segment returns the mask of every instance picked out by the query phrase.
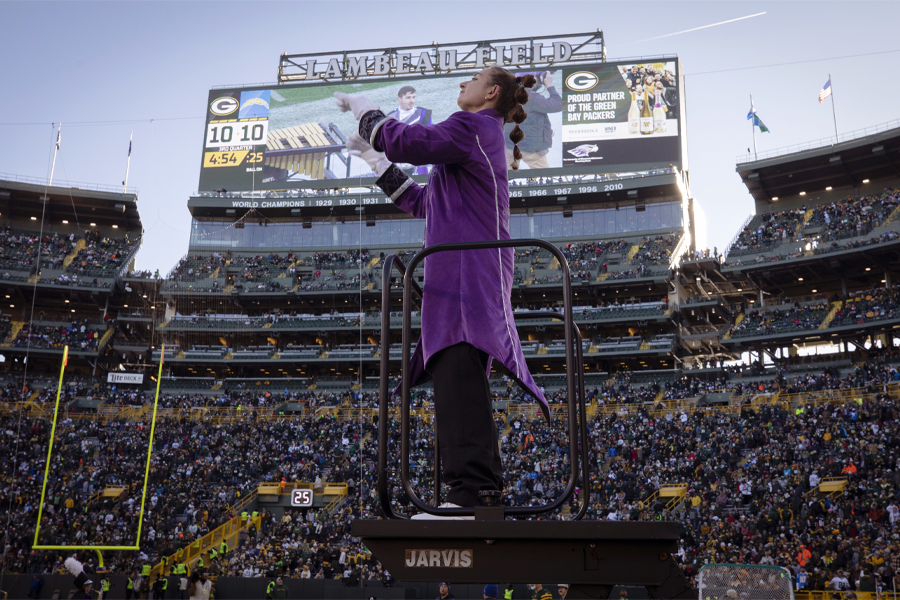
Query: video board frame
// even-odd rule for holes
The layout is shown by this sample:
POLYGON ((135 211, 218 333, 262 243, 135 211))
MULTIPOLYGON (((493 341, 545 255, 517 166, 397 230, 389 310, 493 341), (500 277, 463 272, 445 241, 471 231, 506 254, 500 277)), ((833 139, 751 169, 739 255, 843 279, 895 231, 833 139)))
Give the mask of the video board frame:
MULTIPOLYGON (((423 73, 413 76, 361 77, 354 81, 322 79, 284 85, 215 88, 209 92, 199 192, 285 190, 303 188, 348 188, 373 185, 377 177, 358 157, 351 156, 347 143, 356 126, 351 114, 340 112, 331 98, 334 92, 366 94, 387 113, 408 122, 437 123, 456 111, 455 94, 446 93, 475 72, 475 66, 447 73, 423 73), (412 103, 404 107, 403 90, 412 103)), ((631 172, 664 167, 686 168, 686 142, 684 132, 684 77, 678 57, 666 56, 587 63, 582 58, 570 64, 562 60, 541 71, 527 65, 503 65, 515 73, 536 73, 541 80, 525 110, 532 108, 546 123, 543 141, 540 132, 520 146, 527 154, 518 172, 509 171, 510 178, 631 172), (631 85, 630 68, 649 69, 665 84, 661 97, 631 85), (643 120, 634 120, 635 111, 646 113, 643 120), (544 143, 543 147, 528 146, 534 139, 544 143), (540 109, 556 102, 546 113, 540 109), (646 122, 652 123, 648 132, 643 129, 646 122)), ((420 165, 402 165, 415 180, 427 181, 428 167, 420 165)), ((494 51, 498 58, 507 46, 498 46, 494 51)))

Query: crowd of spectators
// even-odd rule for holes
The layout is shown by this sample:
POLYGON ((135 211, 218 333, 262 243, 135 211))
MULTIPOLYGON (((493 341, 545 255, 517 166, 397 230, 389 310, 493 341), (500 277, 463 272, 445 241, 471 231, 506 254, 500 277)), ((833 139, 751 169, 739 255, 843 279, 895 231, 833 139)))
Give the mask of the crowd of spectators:
POLYGON ((834 327, 852 325, 862 325, 872 321, 897 318, 900 314, 900 285, 889 288, 879 288, 859 293, 844 300, 842 306, 835 314, 830 326, 834 327))
POLYGON ((656 275, 665 274, 669 272, 665 269, 655 269, 649 268, 644 264, 640 264, 634 268, 629 269, 613 270, 607 271, 606 281, 648 277, 656 275))
POLYGON ((167 279, 177 282, 187 281, 188 282, 208 278, 217 270, 225 266, 226 257, 218 252, 214 252, 206 257, 198 254, 182 258, 169 274, 167 279))
POLYGON ((806 206, 799 209, 759 214, 757 219, 753 220, 758 224, 751 223, 744 227, 732 247, 729 255, 739 255, 767 250, 778 244, 786 242, 793 237, 805 217, 806 206))
POLYGON ((816 329, 827 315, 830 309, 829 302, 820 301, 810 304, 798 304, 783 308, 763 309, 748 311, 737 325, 733 325, 730 330, 732 337, 764 335, 812 329, 816 329))
POLYGON ((113 277, 132 252, 136 244, 129 241, 127 235, 122 239, 107 238, 94 230, 87 230, 84 235, 85 247, 80 249, 66 268, 63 261, 75 250, 79 241, 74 233, 67 235, 56 233, 43 235, 39 244, 39 234, 32 232, 18 232, 5 227, 0 230, 0 268, 7 271, 2 275, 2 279, 15 279, 8 271, 24 271, 33 274, 37 268, 38 245, 41 251, 40 269, 43 275, 45 270, 60 271, 45 279, 48 283, 56 285, 85 286, 100 288, 110 288, 110 283, 97 279, 113 277))
POLYGON ((235 281, 243 281, 249 284, 265 282, 272 277, 276 277, 292 266, 294 262, 293 254, 289 252, 285 257, 275 253, 270 253, 266 256, 259 255, 230 257, 230 265, 240 270, 240 274, 235 281))
MULTIPOLYGON (((355 290, 361 285, 378 284, 381 278, 380 266, 386 254, 383 250, 376 255, 365 248, 336 252, 322 252, 300 255, 291 253, 233 257, 231 252, 214 252, 207 256, 197 254, 184 257, 169 274, 167 280, 172 288, 205 291, 222 290, 226 281, 240 291, 278 292, 287 289, 309 292, 355 290), (214 274, 216 280, 202 282, 214 274)), ((676 235, 644 238, 636 244, 623 239, 592 242, 574 242, 559 246, 568 261, 573 280, 589 280, 608 273, 604 279, 625 279, 645 276, 649 267, 668 264, 679 239, 676 235), (634 268, 620 268, 633 244, 640 247, 633 258, 634 268)), ((532 283, 559 283, 562 276, 548 269, 553 262, 550 253, 538 248, 516 249, 514 279, 517 284, 531 278, 532 283)), ((415 255, 415 251, 402 250, 395 253, 406 263, 415 255)))
POLYGON ((46 349, 61 349, 66 345, 70 346, 70 351, 96 351, 99 346, 99 341, 105 330, 95 328, 90 319, 73 319, 69 323, 56 325, 44 324, 27 324, 21 328, 15 338, 11 343, 12 347, 21 348, 28 347, 46 349))
MULTIPOLYGON (((319 270, 335 269, 358 268, 366 266, 371 259, 369 250, 365 248, 357 249, 350 249, 346 252, 335 252, 331 253, 323 252, 318 252, 312 255, 309 255, 298 261, 298 264, 313 266, 319 270)), ((379 258, 383 259, 385 255, 382 251, 379 258)))
POLYGON ((0 314, 0 343, 5 342, 7 337, 10 335, 12 328, 12 323, 9 315, 0 314))
MULTIPOLYGON (((774 564, 809 575, 807 589, 835 589, 831 584, 838 572, 854 572, 889 586, 895 573, 889 560, 899 558, 897 490, 900 483, 897 403, 884 396, 849 406, 837 403, 804 407, 800 410, 766 406, 757 411, 745 410, 739 415, 670 413, 657 419, 645 412, 626 417, 603 417, 595 421, 595 457, 608 456, 609 470, 594 481, 590 515, 613 520, 653 519, 658 513, 680 520, 685 527, 678 556, 687 574, 693 577, 707 562, 774 564), (664 500, 652 496, 661 483, 687 483, 686 500, 667 507, 664 500), (847 476, 850 483, 843 494, 829 499, 814 490, 824 476, 847 476)), ((852 579, 849 588, 866 590, 852 579)))
POLYGON ((632 263, 637 263, 643 265, 668 265, 671 261, 673 253, 678 242, 679 238, 673 235, 666 236, 657 236, 652 238, 646 237, 642 239, 639 245, 639 249, 632 259, 632 263))
POLYGON ((829 328, 866 324, 873 321, 892 319, 900 317, 900 285, 887 288, 877 288, 853 293, 842 298, 834 297, 827 301, 822 299, 804 303, 796 302, 791 304, 747 310, 738 324, 731 326, 730 331, 732 337, 758 336, 816 329, 821 326, 832 309, 834 300, 841 302, 828 325, 829 328))
POLYGON ((817 207, 807 227, 818 226, 823 226, 832 240, 864 235, 887 219, 900 202, 900 190, 887 188, 881 194, 854 198, 850 197, 832 203, 817 207))
MULTIPOLYGON (((809 574, 807 589, 827 589, 838 572, 866 572, 848 585, 861 590, 863 576, 890 582, 891 559, 898 550, 900 463, 900 417, 895 399, 879 394, 850 405, 839 403, 792 407, 766 406, 736 414, 723 411, 600 413, 588 423, 592 475, 588 518, 607 520, 679 520, 684 528, 677 559, 691 578, 708 562, 774 564, 809 574), (814 493, 823 477, 844 475, 850 482, 844 494, 830 498, 814 493), (654 495, 660 484, 686 483, 686 497, 669 505, 654 495)), ((214 575, 386 579, 386 573, 349 533, 351 519, 379 517, 371 467, 376 431, 370 424, 311 417, 271 423, 245 418, 229 424, 165 417, 158 420, 142 550, 150 562, 187 544, 232 516, 229 507, 258 481, 346 481, 351 495, 336 511, 293 511, 278 519, 264 511, 260 527, 250 526, 241 534, 239 546, 208 565, 214 575)), ((50 487, 41 528, 42 541, 125 542, 136 529, 136 494, 89 502, 96 492, 111 485, 141 488, 147 433, 141 423, 61 421, 62 440, 54 466, 60 475, 50 487)), ((505 466, 505 504, 519 506, 550 502, 558 496, 568 476, 568 442, 562 422, 500 413, 496 414, 505 466)), ((31 445, 21 445, 16 459, 0 467, 12 484, 0 494, 0 503, 14 511, 6 558, 7 570, 43 572, 58 569, 60 557, 51 552, 28 552, 35 524, 41 460, 31 445)), ((426 501, 430 500, 433 445, 430 419, 414 417, 411 442, 413 484, 426 501)), ((26 419, 24 425, 34 446, 47 445, 48 423, 26 419)), ((134 568, 145 562, 139 554, 119 553, 106 558, 113 570, 134 568)), ((3 448, 13 454, 13 417, 0 417, 3 448)), ((411 511, 405 492, 393 481, 395 510, 411 511)), ((396 423, 391 423, 391 445, 400 442, 396 423)), ((575 499, 562 513, 578 507, 575 499)))
POLYGON ((45 234, 42 238, 38 232, 27 232, 13 230, 7 226, 0 228, 0 269, 15 271, 32 271, 36 265, 39 244, 41 248, 41 262, 42 266, 56 269, 61 267, 63 261, 75 245, 74 233, 68 236, 56 233, 50 234, 45 234))
POLYGON ((0 382, 0 402, 7 403, 11 403, 27 401, 33 394, 35 390, 29 383, 23 383, 22 378, 11 377, 0 382))
POLYGON ((115 277, 118 271, 132 254, 137 244, 129 240, 128 233, 122 238, 112 238, 103 236, 98 230, 87 230, 84 237, 85 245, 77 254, 67 268, 68 273, 83 277, 100 278, 108 278, 115 277))
MULTIPOLYGON (((587 399, 600 405, 627 405, 645 402, 694 399, 710 392, 729 392, 737 396, 782 392, 789 393, 857 388, 866 386, 877 371, 882 384, 900 380, 894 365, 900 362, 900 355, 889 351, 873 349, 867 352, 870 361, 862 375, 859 366, 854 371, 849 366, 859 358, 842 359, 840 355, 826 355, 813 362, 784 358, 766 368, 758 364, 716 368, 715 372, 699 373, 689 370, 633 379, 631 372, 623 371, 610 378, 590 375, 586 379, 587 399)), ((261 408, 272 409, 291 402, 309 411, 330 407, 373 409, 377 406, 377 395, 369 382, 361 389, 353 389, 357 382, 347 377, 306 378, 301 380, 224 380, 184 378, 163 380, 159 402, 161 408, 182 409, 240 407, 246 410, 261 408), (312 383, 318 383, 318 389, 308 389, 312 383)), ((76 381, 64 386, 65 403, 80 398, 99 400, 106 405, 141 405, 153 402, 153 387, 76 381)), ((493 400, 531 403, 533 399, 503 377, 490 379, 493 400)), ((565 380, 562 375, 537 378, 551 404, 566 404, 565 380)), ((413 405, 425 408, 433 403, 431 390, 425 387, 414 394, 413 405)), ((22 382, 9 381, 6 390, 13 389, 22 382)), ((56 387, 52 385, 45 397, 51 400, 56 387)))
MULTIPOLYGON (((231 516, 230 507, 261 481, 300 481, 321 482, 327 475, 330 480, 350 483, 352 492, 357 493, 361 461, 361 433, 374 430, 373 426, 314 417, 265 423, 246 418, 224 426, 178 417, 157 419, 140 553, 115 553, 107 558, 108 568, 128 574, 145 563, 171 553, 203 535, 231 516)), ((136 539, 150 423, 117 419, 81 420, 62 419, 57 425, 58 442, 55 446, 38 542, 58 544, 127 545, 136 539), (97 494, 113 486, 126 488, 114 497, 97 494)), ((0 446, 7 457, 0 470, 8 484, 0 494, 0 505, 14 515, 1 540, 7 549, 3 562, 7 572, 59 572, 63 556, 56 552, 28 551, 34 539, 43 463, 51 429, 48 422, 10 414, 0 416, 0 446), (16 430, 28 437, 27 443, 16 443, 16 430)), ((263 536, 279 534, 278 552, 287 547, 284 528, 268 528, 265 521, 257 539, 255 527, 242 534, 247 547, 237 549, 229 561, 213 564, 217 574, 237 573, 239 577, 247 567, 258 567, 263 536)), ((319 529, 317 523, 303 533, 303 542, 339 542, 350 527, 346 515, 340 511, 321 517, 329 522, 319 529)), ((326 566, 320 555, 312 564, 314 573, 326 566)), ((268 564, 265 551, 261 563, 268 564)))
MULTIPOLYGON (((889 582, 889 559, 898 548, 900 465, 900 407, 884 386, 898 380, 896 353, 882 353, 844 373, 834 369, 792 374, 786 368, 773 378, 752 381, 684 375, 667 380, 636 382, 626 372, 589 392, 602 405, 638 405, 628 411, 599 410, 589 424, 592 473, 588 518, 611 520, 678 520, 685 526, 677 558, 690 577, 706 562, 748 562, 806 569, 811 590, 829 585, 837 571, 860 569, 889 582), (793 394, 862 387, 869 394, 852 403, 777 405, 722 412, 658 407, 657 401, 692 397, 729 387, 736 393, 780 390, 793 394), (851 481, 843 496, 822 498, 812 489, 821 478, 844 474, 851 481), (687 483, 685 501, 667 505, 653 493, 665 483, 687 483), (811 554, 801 562, 801 543, 811 554)), ((389 579, 380 564, 348 532, 351 519, 379 517, 373 465, 377 432, 369 420, 342 420, 314 413, 268 422, 249 413, 226 422, 188 416, 192 411, 178 410, 158 417, 141 553, 117 553, 106 558, 110 568, 123 573, 175 551, 232 517, 231 506, 260 481, 347 482, 351 496, 333 511, 296 511, 279 518, 265 512, 259 530, 255 525, 242 532, 240 546, 208 565, 215 575, 389 579)), ((147 443, 147 422, 112 418, 61 421, 40 540, 57 543, 123 543, 134 537, 147 443), (128 488, 120 497, 96 496, 111 485, 128 488)), ((0 417, 0 449, 9 459, 0 466, 0 476, 10 483, 0 493, 0 505, 13 511, 4 568, 21 572, 58 570, 61 557, 53 552, 31 551, 49 423, 8 414, 0 417), (16 444, 16 430, 29 442, 16 444)), ((505 467, 504 503, 521 507, 556 499, 568 478, 568 441, 563 423, 508 410, 495 412, 505 467)), ((277 392, 274 384, 258 389, 242 384, 215 395, 165 392, 160 404, 183 410, 204 399, 208 406, 271 406, 287 399, 373 407, 372 393, 277 392)), ((432 492, 433 444, 431 418, 414 414, 411 441, 413 483, 427 502, 432 492)), ((137 388, 73 380, 65 385, 65 395, 113 397, 127 404, 137 388)), ((13 380, 0 389, 3 401, 19 401, 33 393, 13 380)), ((395 510, 411 511, 410 500, 393 479, 395 510)), ((413 405, 429 411, 433 404, 430 391, 416 390, 413 405)), ((394 421, 389 428, 392 448, 399 446, 399 431, 394 421)), ((563 518, 578 506, 575 499, 553 518, 563 518)), ((564 391, 549 393, 553 405, 565 402, 564 391)))
MULTIPOLYGON (((282 329, 320 327, 324 326, 335 327, 356 327, 364 320, 360 314, 352 313, 328 313, 320 315, 306 314, 298 314, 295 310, 287 313, 268 313, 256 316, 246 315, 216 315, 212 314, 202 315, 195 314, 189 315, 176 315, 165 325, 169 329, 222 329, 259 328, 282 329)), ((372 318, 372 322, 380 324, 379 315, 365 315, 372 318)))
POLYGON ((809 251, 819 255, 842 250, 858 248, 899 239, 900 235, 895 231, 887 231, 876 237, 867 237, 875 227, 885 224, 890 216, 900 203, 900 189, 887 188, 879 194, 854 198, 850 197, 815 207, 808 222, 799 230, 807 211, 805 206, 796 210, 761 214, 740 232, 729 252, 728 265, 736 265, 783 260, 800 256, 809 251), (812 235, 810 243, 788 252, 775 252, 770 255, 757 254, 754 258, 741 260, 743 256, 769 251, 781 244, 799 239, 806 234, 812 235), (841 244, 840 240, 851 240, 841 244))

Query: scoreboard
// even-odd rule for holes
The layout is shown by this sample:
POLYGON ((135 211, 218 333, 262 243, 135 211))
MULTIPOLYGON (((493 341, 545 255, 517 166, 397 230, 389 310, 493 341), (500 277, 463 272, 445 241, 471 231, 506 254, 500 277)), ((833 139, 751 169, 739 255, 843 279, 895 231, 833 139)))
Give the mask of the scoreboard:
MULTIPOLYGON (((198 190, 235 192, 315 188, 346 188, 373 185, 378 178, 364 158, 347 147, 349 138, 359 128, 352 112, 342 112, 334 97, 335 92, 364 96, 388 115, 414 125, 433 126, 459 110, 456 101, 460 84, 471 79, 471 75, 422 73, 421 77, 400 80, 375 78, 359 83, 321 81, 259 88, 213 89, 208 95, 204 143, 198 190)), ((683 79, 679 61, 670 57, 637 61, 605 62, 554 66, 545 71, 510 67, 517 75, 534 74, 540 81, 530 92, 532 104, 543 107, 528 119, 541 121, 523 148, 528 155, 517 171, 509 171, 510 178, 641 171, 665 167, 685 169, 683 79)), ((432 165, 399 165, 413 175, 427 175, 432 165)))
POLYGON ((270 90, 252 91, 227 92, 216 96, 208 105, 207 120, 202 169, 224 170, 243 174, 261 172, 268 131, 268 119, 270 90))

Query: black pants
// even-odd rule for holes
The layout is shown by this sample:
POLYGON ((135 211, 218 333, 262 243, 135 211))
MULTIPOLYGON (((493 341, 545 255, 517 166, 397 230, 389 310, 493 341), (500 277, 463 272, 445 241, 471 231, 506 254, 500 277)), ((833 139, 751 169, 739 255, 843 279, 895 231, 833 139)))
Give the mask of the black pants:
POLYGON ((428 369, 433 377, 437 432, 442 469, 442 481, 450 487, 446 501, 468 507, 480 504, 478 492, 482 490, 503 490, 503 483, 497 429, 493 419, 489 385, 486 373, 488 354, 467 343, 458 343, 435 354, 429 362, 428 369))

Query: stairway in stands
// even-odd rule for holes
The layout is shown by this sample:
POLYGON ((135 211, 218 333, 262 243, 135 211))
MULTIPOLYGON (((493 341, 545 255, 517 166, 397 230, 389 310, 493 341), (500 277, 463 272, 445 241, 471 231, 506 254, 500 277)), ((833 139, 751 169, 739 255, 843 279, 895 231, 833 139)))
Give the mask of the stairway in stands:
POLYGON ((66 256, 63 262, 63 269, 66 269, 74 260, 82 249, 84 249, 86 244, 84 239, 79 239, 74 247, 72 252, 66 256))
POLYGON ((895 221, 900 213, 900 203, 888 216, 880 225, 882 226, 887 225, 895 221))
POLYGON ((640 251, 640 245, 632 245, 626 255, 623 264, 627 265, 632 264, 633 257, 640 251))
POLYGON ((2 340, 2 345, 10 346, 16 338, 18 334, 22 329, 26 323, 22 321, 12 321, 12 328, 8 337, 4 340, 2 340))
POLYGON ((836 314, 836 312, 842 308, 842 301, 836 301, 831 304, 831 308, 829 312, 818 327, 819 330, 826 330, 834 318, 836 314))
MULTIPOLYGON (((737 327, 743 319, 745 315, 743 314, 745 313, 739 313, 735 320, 733 327, 737 327)), ((729 330, 722 339, 725 340, 730 339, 732 333, 730 327, 729 330)))

